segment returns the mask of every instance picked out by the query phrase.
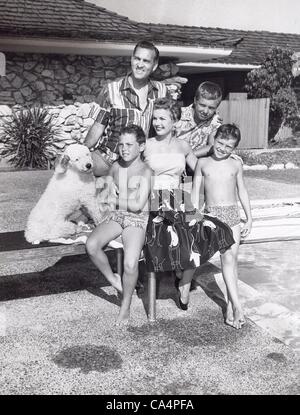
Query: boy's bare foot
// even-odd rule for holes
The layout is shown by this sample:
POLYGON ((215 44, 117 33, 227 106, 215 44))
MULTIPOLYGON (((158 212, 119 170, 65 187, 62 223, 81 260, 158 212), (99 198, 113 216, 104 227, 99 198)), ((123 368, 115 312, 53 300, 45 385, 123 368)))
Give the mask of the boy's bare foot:
POLYGON ((127 327, 129 324, 129 319, 121 320, 117 319, 115 323, 115 326, 122 328, 123 327, 127 327))
POLYGON ((243 326, 246 322, 244 314, 242 310, 240 309, 232 309, 229 304, 226 311, 225 324, 228 324, 226 325, 233 327, 238 330, 239 329, 243 327, 243 326))
POLYGON ((241 327, 247 322, 243 319, 238 319, 230 320, 226 319, 225 321, 225 325, 226 324, 237 329, 243 328, 241 327))
POLYGON ((240 329, 246 322, 243 312, 241 309, 237 309, 233 308, 231 302, 229 302, 227 307, 225 319, 225 324, 229 325, 237 329, 240 329))
POLYGON ((119 293, 121 294, 123 292, 121 276, 119 274, 115 273, 114 274, 115 278, 115 282, 112 282, 111 284, 118 292, 119 293))
POLYGON ((231 301, 228 301, 227 307, 225 313, 224 318, 225 316, 225 321, 233 321, 233 310, 231 301))
POLYGON ((122 310, 122 305, 120 309, 120 310, 116 323, 116 325, 120 326, 127 325, 129 324, 129 320, 130 314, 128 309, 122 310))

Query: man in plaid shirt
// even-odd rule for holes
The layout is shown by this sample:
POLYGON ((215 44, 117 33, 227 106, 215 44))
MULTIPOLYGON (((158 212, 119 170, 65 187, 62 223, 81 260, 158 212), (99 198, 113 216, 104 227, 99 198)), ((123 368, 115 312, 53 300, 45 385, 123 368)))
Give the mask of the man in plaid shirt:
POLYGON ((167 95, 166 85, 161 82, 148 79, 150 75, 155 71, 158 65, 159 54, 158 50, 151 42, 145 41, 141 41, 135 47, 131 59, 131 73, 123 78, 107 83, 100 93, 98 99, 100 110, 96 120, 86 136, 85 143, 89 149, 93 149, 94 173, 97 177, 107 174, 112 164, 118 157, 118 152, 117 148, 119 133, 122 128, 132 123, 141 126, 148 138, 152 117, 153 100, 167 95))

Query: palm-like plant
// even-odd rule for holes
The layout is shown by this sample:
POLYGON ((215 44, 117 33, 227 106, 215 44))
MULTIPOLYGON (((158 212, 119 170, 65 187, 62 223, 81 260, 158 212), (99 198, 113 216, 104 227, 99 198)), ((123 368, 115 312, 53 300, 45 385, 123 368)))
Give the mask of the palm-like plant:
POLYGON ((40 107, 34 107, 32 108, 23 108, 19 110, 13 110, 11 115, 3 122, 0 132, 0 142, 3 143, 3 147, 0 151, 0 156, 9 157, 10 163, 17 167, 44 168, 49 168, 55 156, 55 144, 58 140, 57 136, 58 132, 58 127, 54 125, 53 117, 46 108, 40 107))

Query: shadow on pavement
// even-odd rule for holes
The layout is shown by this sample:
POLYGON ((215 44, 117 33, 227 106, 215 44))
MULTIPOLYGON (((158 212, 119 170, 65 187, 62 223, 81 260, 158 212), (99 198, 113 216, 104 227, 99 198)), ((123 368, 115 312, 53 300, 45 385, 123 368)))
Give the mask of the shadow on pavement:
MULTIPOLYGON (((1 276, 0 287, 0 301, 4 301, 49 295, 82 290, 86 290, 90 293, 106 301, 118 306, 121 306, 121 298, 92 263, 86 255, 78 255, 76 256, 64 257, 53 265, 40 272, 34 272, 5 276, 1 276)), ((226 300, 215 279, 214 274, 219 273, 219 268, 209 262, 195 271, 195 279, 193 280, 191 290, 201 287, 207 296, 211 299, 222 309, 223 316, 226 310, 226 300)), ((164 300, 169 299, 173 300, 179 310, 178 294, 174 284, 175 274, 172 272, 166 272, 157 274, 156 296, 157 300, 164 300)), ((142 302, 146 315, 148 315, 149 306, 148 299, 148 282, 144 261, 139 262, 139 279, 136 289, 136 293, 142 302)), ((116 272, 116 260, 115 255, 108 253, 110 263, 114 272, 116 272)))
MULTIPOLYGON (((53 265, 40 272, 20 273, 13 275, 1 276, 0 287, 0 301, 4 301, 39 296, 48 295, 86 289, 103 291, 100 289, 109 285, 105 279, 85 255, 77 255, 79 256, 64 257, 53 265)), ((105 293, 103 292, 103 298, 105 293)))

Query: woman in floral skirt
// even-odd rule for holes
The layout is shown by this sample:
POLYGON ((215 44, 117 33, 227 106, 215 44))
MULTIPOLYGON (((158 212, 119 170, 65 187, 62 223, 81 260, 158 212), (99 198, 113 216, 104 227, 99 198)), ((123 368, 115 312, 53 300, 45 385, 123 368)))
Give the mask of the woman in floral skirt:
POLYGON ((153 126, 157 136, 147 139, 144 155, 145 160, 154 172, 150 213, 146 234, 146 242, 144 248, 147 272, 182 271, 182 279, 175 279, 178 290, 180 308, 184 310, 188 308, 190 286, 196 268, 205 262, 216 252, 228 249, 234 242, 231 229, 222 222, 214 218, 206 218, 194 209, 190 198, 190 194, 182 190, 181 178, 187 164, 194 171, 197 160, 187 142, 175 137, 175 124, 180 118, 180 108, 177 102, 168 98, 162 98, 154 101, 153 118, 153 126))

